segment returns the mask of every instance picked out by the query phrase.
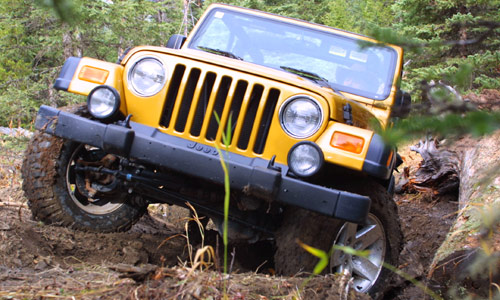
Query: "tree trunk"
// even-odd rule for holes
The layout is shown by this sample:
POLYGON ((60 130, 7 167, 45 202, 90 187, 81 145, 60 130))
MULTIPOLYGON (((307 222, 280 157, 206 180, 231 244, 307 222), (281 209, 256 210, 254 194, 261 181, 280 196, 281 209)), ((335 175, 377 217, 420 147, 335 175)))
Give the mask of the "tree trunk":
POLYGON ((492 299, 495 292, 498 297, 500 293, 498 286, 500 281, 500 172, 500 130, 492 135, 477 140, 468 138, 459 143, 458 157, 460 161, 458 172, 460 186, 458 199, 459 203, 459 209, 456 220, 445 240, 435 255, 428 276, 434 286, 442 290, 455 292, 458 297, 463 297, 471 293, 492 299))
POLYGON ((82 55, 82 51, 75 41, 75 39, 80 39, 80 34, 76 34, 72 31, 70 30, 66 27, 68 30, 64 32, 62 37, 63 51, 63 55, 65 59, 70 58, 68 57, 74 56, 81 57, 82 55))

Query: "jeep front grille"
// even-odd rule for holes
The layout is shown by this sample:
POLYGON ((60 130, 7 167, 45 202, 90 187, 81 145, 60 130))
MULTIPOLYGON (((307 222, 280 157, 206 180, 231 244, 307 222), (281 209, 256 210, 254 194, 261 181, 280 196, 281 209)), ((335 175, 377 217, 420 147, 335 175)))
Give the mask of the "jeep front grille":
POLYGON ((230 145, 243 150, 250 150, 257 154, 263 154, 273 114, 281 92, 276 88, 267 88, 262 84, 247 81, 232 75, 223 75, 212 72, 205 72, 197 68, 190 68, 178 63, 170 76, 169 85, 160 122, 160 125, 168 129, 173 133, 182 134, 189 134, 191 138, 210 143, 216 141, 222 145, 222 127, 227 133, 227 126, 231 123, 231 136, 230 145), (225 125, 220 127, 215 115, 220 116, 220 123, 225 125))

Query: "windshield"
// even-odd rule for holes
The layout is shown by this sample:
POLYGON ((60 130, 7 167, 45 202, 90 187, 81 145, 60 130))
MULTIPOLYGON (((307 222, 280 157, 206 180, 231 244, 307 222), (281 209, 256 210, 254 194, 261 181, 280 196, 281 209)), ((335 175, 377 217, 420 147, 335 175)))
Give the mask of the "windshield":
POLYGON ((189 48, 196 49, 242 60, 265 66, 283 70, 292 69, 304 70, 318 75, 327 80, 334 89, 378 100, 385 99, 390 93, 396 62, 396 51, 388 47, 372 47, 361 49, 357 39, 349 38, 326 31, 318 30, 289 23, 261 17, 241 12, 237 12, 222 8, 218 8, 211 11, 189 44, 189 48))

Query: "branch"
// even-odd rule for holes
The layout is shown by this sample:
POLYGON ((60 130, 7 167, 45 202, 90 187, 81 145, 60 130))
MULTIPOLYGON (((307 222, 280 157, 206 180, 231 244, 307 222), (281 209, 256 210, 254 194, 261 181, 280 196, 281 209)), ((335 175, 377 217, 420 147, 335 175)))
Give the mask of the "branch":
POLYGON ((484 27, 488 29, 477 37, 472 39, 458 40, 434 42, 409 42, 407 37, 404 37, 395 33, 389 29, 376 28, 371 34, 376 39, 381 42, 374 44, 371 42, 360 42, 361 47, 369 47, 384 46, 387 44, 395 44, 403 47, 416 49, 431 46, 460 46, 477 44, 481 43, 490 36, 494 35, 494 31, 500 27, 500 22, 490 21, 479 21, 475 22, 460 22, 452 24, 453 26, 462 27, 467 27, 475 29, 484 27))
POLYGON ((475 23, 468 22, 464 23, 457 23, 455 24, 459 27, 485 27, 489 29, 486 31, 478 37, 473 39, 462 40, 454 41, 447 41, 443 42, 443 45, 469 45, 481 43, 490 35, 492 35, 493 31, 498 28, 500 28, 500 22, 486 21, 478 21, 475 23))

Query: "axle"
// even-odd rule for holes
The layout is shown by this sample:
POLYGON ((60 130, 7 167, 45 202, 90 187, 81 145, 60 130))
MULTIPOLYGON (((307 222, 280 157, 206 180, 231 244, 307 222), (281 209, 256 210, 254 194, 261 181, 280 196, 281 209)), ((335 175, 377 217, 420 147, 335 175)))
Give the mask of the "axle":
MULTIPOLYGON (((188 203, 196 209, 198 213, 208 216, 212 218, 223 219, 224 215, 221 205, 218 205, 221 209, 210 207, 201 203, 196 199, 165 188, 168 187, 170 182, 166 180, 169 177, 160 173, 156 173, 144 170, 137 169, 133 172, 121 170, 113 170, 102 167, 82 166, 76 165, 75 172, 90 172, 104 174, 113 176, 118 180, 122 180, 125 184, 125 186, 129 186, 129 192, 135 191, 145 195, 156 202, 185 207, 188 207, 186 203, 188 203), (132 183, 133 187, 128 185, 132 183)), ((274 222, 270 216, 264 217, 262 213, 254 212, 241 212, 233 207, 229 216, 229 220, 245 227, 271 235, 274 232, 268 228, 275 228, 274 222), (252 220, 258 220, 258 222, 252 222, 252 220), (263 226, 256 223, 265 224, 263 226)))

